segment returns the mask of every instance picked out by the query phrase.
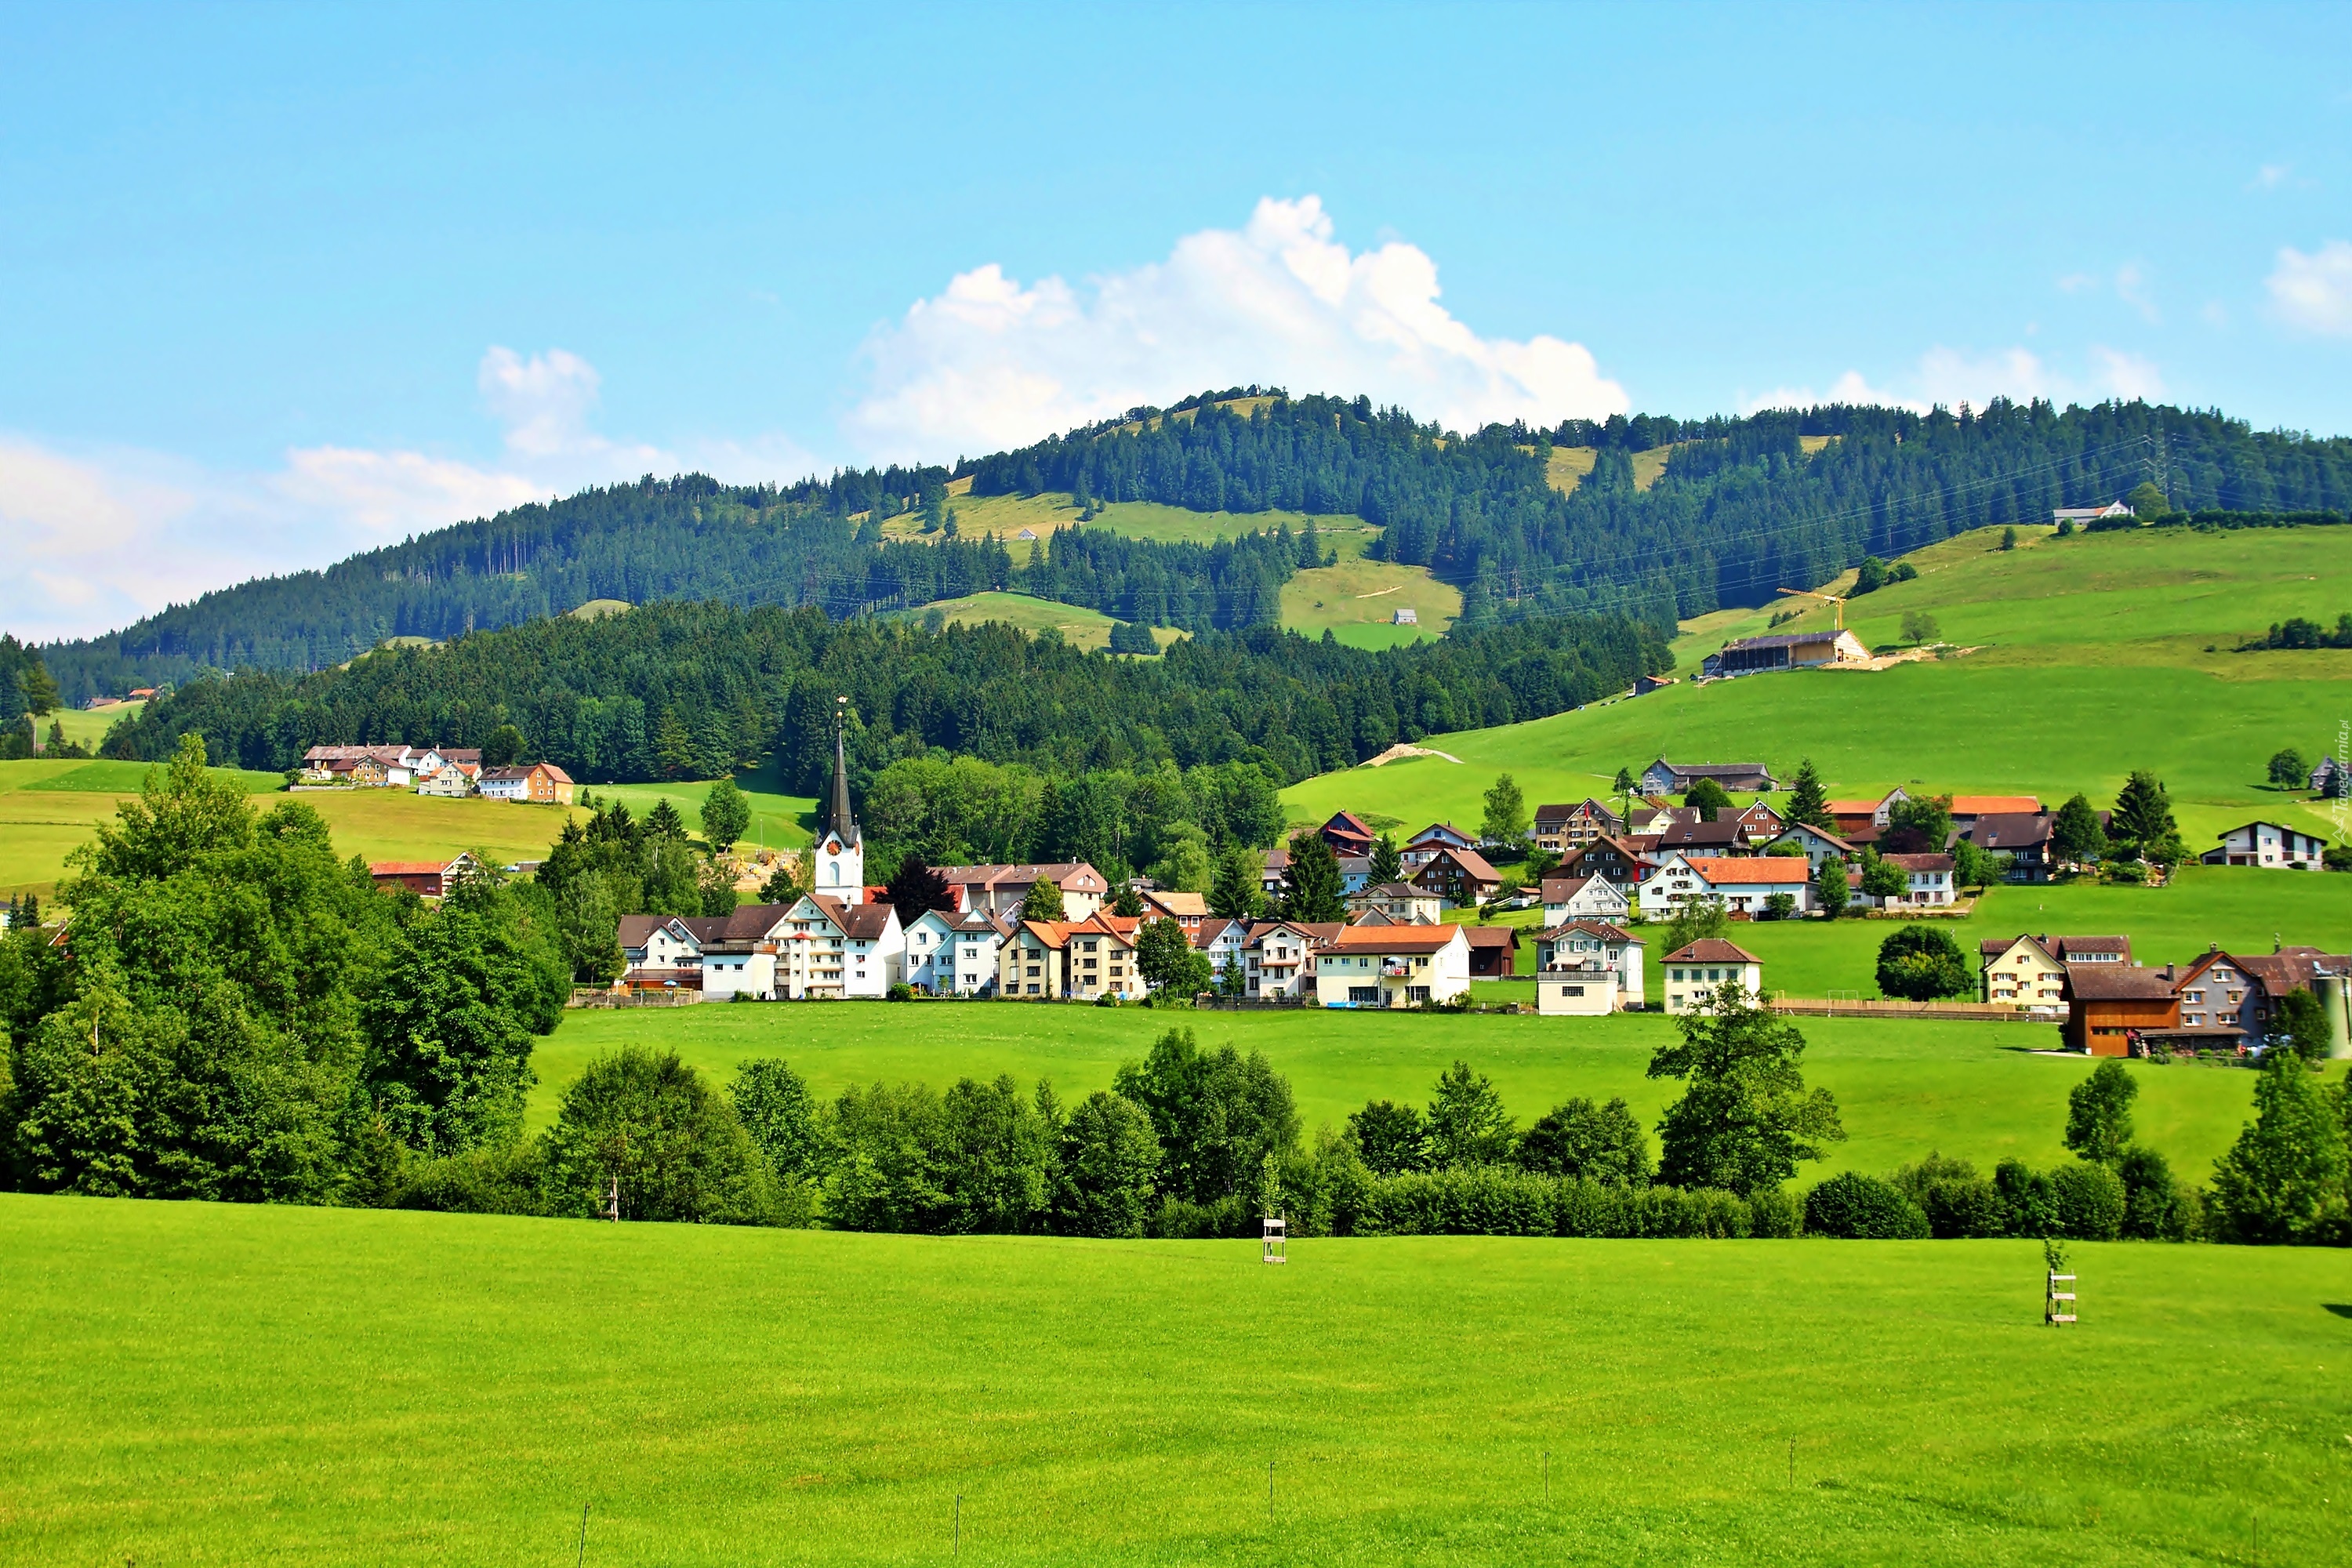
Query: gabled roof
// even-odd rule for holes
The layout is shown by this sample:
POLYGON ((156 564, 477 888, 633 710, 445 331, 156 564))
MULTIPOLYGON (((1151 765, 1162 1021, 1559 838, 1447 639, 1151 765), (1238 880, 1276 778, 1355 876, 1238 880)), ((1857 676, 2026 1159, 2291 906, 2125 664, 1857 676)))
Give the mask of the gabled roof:
POLYGON ((2032 795, 1955 795, 1950 798, 1951 815, 1981 816, 1990 815, 2037 815, 2042 810, 2039 797, 2032 795))
POLYGON ((1405 847, 1414 847, 1432 838, 1459 840, 1464 847, 1476 843, 1475 837, 1447 822, 1430 824, 1408 841, 1405 847))
POLYGON ((1369 886, 1351 897, 1361 898, 1383 898, 1417 899, 1432 897, 1427 891, 1403 880, 1369 886))
POLYGON ((1944 854, 1906 854, 1898 853, 1881 856, 1882 861, 1908 872, 1951 871, 1954 868, 1954 857, 1944 854))
MULTIPOLYGON (((1729 777, 1769 776, 1769 768, 1761 763, 1678 764, 1661 757, 1652 763, 1653 767, 1663 766, 1678 777, 1719 779, 1729 777)), ((1811 641, 1823 639, 1807 637, 1800 640, 1811 641)))
POLYGON ((677 934, 691 938, 693 933, 678 917, 663 915, 631 914, 619 917, 617 937, 618 945, 625 949, 643 948, 656 931, 668 929, 677 934))
POLYGON ((1739 822, 1735 819, 1719 819, 1716 822, 1678 820, 1666 826, 1656 836, 1659 847, 1707 847, 1727 846, 1745 843, 1739 822))
POLYGON ((2328 954, 2313 947, 2283 948, 2272 954, 2249 956, 2228 955, 2244 971, 2260 981, 2266 994, 2274 1000, 2292 991, 2307 989, 2318 974, 2352 974, 2352 955, 2328 954))
POLYGON ((1431 925, 1353 926, 1340 928, 1319 944, 1324 950, 1338 952, 1397 952, 1433 953, 1453 944, 1457 939, 1466 941, 1464 928, 1456 924, 1431 925))
POLYGON ((1547 878, 1540 884, 1539 895, 1542 904, 1567 903, 1589 884, 1597 882, 1614 892, 1616 888, 1604 878, 1592 875, 1580 875, 1565 878, 1547 878))
POLYGON ((1587 797, 1580 802, 1570 804, 1549 804, 1538 805, 1534 812, 1534 821, 1539 825, 1548 821, 1563 821, 1582 811, 1614 821, 1617 814, 1610 810, 1606 804, 1591 797, 1587 797))
POLYGON ((1375 837, 1371 828, 1360 817, 1348 810, 1336 811, 1322 826, 1326 828, 1336 828, 1346 834, 1369 837, 1375 837))
POLYGON ((1991 813, 1979 816, 1964 835, 1979 847, 1988 850, 2017 848, 2046 843, 2050 837, 2052 816, 2042 813, 1991 813))
POLYGON ((1515 947, 1517 932, 1515 928, 1488 926, 1465 926, 1464 931, 1471 948, 1489 948, 1510 949, 1515 947))
POLYGON ((2130 938, 2124 936, 2062 936, 2045 943, 2053 955, 2064 960, 2071 954, 2083 953, 2110 954, 2128 963, 2131 952, 2130 938))
POLYGON ((2215 836, 2218 841, 2225 841, 2235 835, 2244 833, 2255 828, 2267 827, 2283 836, 2296 836, 2315 838, 2319 836, 2305 828, 2265 819, 2255 819, 2242 824, 2215 836))
POLYGON ((1145 904, 1158 908, 1171 916, 1181 919, 1198 919, 1206 917, 1208 911, 1204 896, 1196 892, 1175 890, 1154 890, 1139 895, 1145 904))
POLYGON ((1664 962, 1753 964, 1761 963, 1760 959, 1726 940, 1718 938, 1701 938, 1666 955, 1664 962))
POLYGON ((1777 837, 1784 839, 1795 835, 1805 835, 1818 839, 1842 853, 1853 853, 1855 847, 1845 838, 1832 832, 1801 822, 1790 822, 1777 837))
POLYGON ((2095 1000, 2167 1000, 2172 997, 2179 976, 2171 966, 2151 970, 2126 963, 2068 963, 2064 988, 2070 999, 2095 1000))
POLYGON ((1796 857, 1685 858, 1688 864, 1704 879, 1713 886, 1805 884, 1812 880, 1810 863, 1796 857))
MULTIPOLYGON (((1499 874, 1476 850, 1448 846, 1436 851, 1428 865, 1433 866, 1443 859, 1451 859, 1467 877, 1475 881, 1499 881, 1499 874)), ((1425 875, 1429 868, 1424 866, 1421 874, 1425 875)))
POLYGON ((2011 950, 2019 942, 2028 943, 2050 962, 2056 962, 2042 941, 2029 933, 2021 933, 2017 936, 2005 939, 1985 939, 1979 942, 1980 957, 1988 961, 1998 958, 2011 950))
POLYGON ((1245 921, 1226 918, 1213 916, 1203 921, 1189 934, 1192 945, 1201 949, 1209 948, 1229 932, 1233 932, 1235 942, 1245 941, 1248 935, 1248 927, 1245 921))
POLYGON ((1539 940, 1556 941, 1571 933, 1593 936, 1604 941, 1612 941, 1638 946, 1645 945, 1643 941, 1611 922, 1590 920, 1579 920, 1563 922, 1557 926, 1538 931, 1534 933, 1539 940))

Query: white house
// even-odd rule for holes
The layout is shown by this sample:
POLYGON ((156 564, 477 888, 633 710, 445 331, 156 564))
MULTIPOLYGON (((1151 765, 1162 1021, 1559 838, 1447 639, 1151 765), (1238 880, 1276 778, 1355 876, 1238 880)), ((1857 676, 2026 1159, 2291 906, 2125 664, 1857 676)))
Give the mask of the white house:
POLYGON ((1466 993, 1469 984, 1469 943, 1460 924, 1434 926, 1402 925, 1344 927, 1317 947, 1315 953, 1313 993, 1317 1005, 1328 1008, 1397 1008, 1449 1001, 1466 993))
POLYGON ((1475 848, 1476 842, 1474 837, 1447 823, 1431 824, 1413 837, 1402 849, 1399 857, 1402 866, 1408 870, 1416 869, 1433 858, 1443 849, 1467 850, 1475 848))
POLYGON ((1244 954, 1251 932, 1246 921, 1210 916, 1187 934, 1192 944, 1210 959, 1213 973, 1221 977, 1228 967, 1245 964, 1244 954))
POLYGON ((2273 822, 2252 821, 2221 834, 2219 846, 2200 857, 2202 864, 2321 869, 2326 841, 2317 837, 2273 822))
POLYGON ((827 894, 809 894, 797 900, 772 926, 768 934, 774 946, 772 994, 779 998, 803 999, 879 998, 904 977, 905 933, 891 905, 878 903, 852 905, 827 894))
POLYGON ((1544 879, 1540 888, 1545 925, 1555 926, 1575 920, 1615 921, 1628 917, 1632 902, 1626 889, 1596 874, 1574 877, 1544 879))
POLYGON ((1443 915, 1444 900, 1440 894, 1403 881, 1367 887, 1349 895, 1345 901, 1351 913, 1359 916, 1375 910, 1398 924, 1435 924, 1443 915))
POLYGON ((928 909, 903 924, 905 942, 905 981, 913 990, 929 994, 950 995, 957 993, 954 983, 956 949, 954 928, 964 916, 928 909))
POLYGON ((415 792, 421 795, 463 797, 476 793, 481 771, 478 763, 446 760, 438 767, 417 775, 415 792))
POLYGON ((1646 918, 1669 918, 1679 905, 1697 900, 1718 900, 1731 913, 1755 915, 1768 911, 1770 896, 1786 893, 1792 899, 1792 912, 1804 913, 1813 907, 1810 863, 1793 857, 1693 858, 1675 851, 1666 856, 1658 869, 1641 885, 1637 900, 1646 918))
POLYGON ((1568 921, 1536 933, 1538 1012, 1543 1016, 1595 1016, 1642 1005, 1643 996, 1643 942, 1614 924, 1595 919, 1568 921))
POLYGON ((1906 882, 1905 893, 1876 900, 1883 907, 1916 907, 1948 905, 1954 901, 1954 857, 1943 854, 1892 854, 1882 857, 1884 862, 1904 871, 1906 882))
POLYGON ((1318 943, 1344 928, 1274 920, 1251 927, 1243 950, 1246 992, 1248 995, 1267 998, 1289 998, 1313 994, 1318 943))
POLYGON ((1702 1011, 1724 985, 1735 985, 1752 998, 1762 995, 1761 961, 1727 940, 1706 937, 1667 954, 1664 961, 1665 1009, 1670 1015, 1702 1011))
POLYGON ((1000 973, 1000 957, 1003 945, 1009 936, 1013 923, 1003 917, 972 910, 954 918, 951 932, 953 963, 934 956, 934 994, 970 996, 989 994, 1000 973))
POLYGON ((1856 847, 1834 834, 1803 822, 1790 825, 1766 846, 1767 849, 1793 845, 1802 850, 1810 868, 1816 876, 1822 864, 1831 859, 1845 859, 1858 853, 1856 847))

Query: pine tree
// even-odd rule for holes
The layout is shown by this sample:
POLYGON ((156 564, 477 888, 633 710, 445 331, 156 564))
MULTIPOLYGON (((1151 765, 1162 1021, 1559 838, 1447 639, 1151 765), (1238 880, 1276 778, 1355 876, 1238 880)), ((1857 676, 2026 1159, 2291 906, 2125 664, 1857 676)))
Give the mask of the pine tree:
POLYGON ((1833 828, 1834 819, 1830 811, 1823 782, 1813 762, 1808 757, 1801 760, 1791 784, 1791 792, 1786 816, 1791 823, 1801 823, 1826 831, 1833 828))
POLYGON ((1290 839, 1289 863, 1285 871, 1282 912, 1286 919, 1304 922, 1336 922, 1346 919, 1341 876, 1335 851, 1318 833, 1302 832, 1290 839))
POLYGON ((2135 770, 2119 795, 2110 819, 2114 837, 2119 844, 2127 845, 2143 859, 2167 865, 2177 863, 2186 853, 2163 784, 2149 771, 2135 770))
POLYGON ((1262 882, 1263 862, 1257 851, 1238 844, 1228 848, 1219 859, 1208 902, 1211 912, 1221 919, 1245 920, 1255 918, 1261 910, 1264 896, 1262 882))
POLYGON ((1383 833, 1376 839, 1370 855, 1370 883, 1378 886, 1396 882, 1401 879, 1402 869, 1400 852, 1391 835, 1383 833))

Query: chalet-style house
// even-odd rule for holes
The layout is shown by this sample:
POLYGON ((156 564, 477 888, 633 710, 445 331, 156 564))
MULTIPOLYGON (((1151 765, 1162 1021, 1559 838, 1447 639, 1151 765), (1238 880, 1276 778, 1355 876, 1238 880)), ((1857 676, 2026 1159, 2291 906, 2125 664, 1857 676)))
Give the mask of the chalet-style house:
POLYGON ((2171 965, 2154 970, 2126 963, 2069 963, 2063 993, 2070 1009, 2061 1033, 2067 1048, 2094 1056, 2120 1057, 2131 1054, 2135 1039, 2144 1032, 2162 1032, 2177 1028, 2180 1021, 2176 983, 2179 976, 2171 965))
POLYGON ((564 770, 551 763, 541 762, 536 763, 486 769, 479 776, 477 788, 484 798, 536 804, 570 805, 573 801, 574 783, 564 770))
POLYGON ((1576 920, 1622 920, 1630 913, 1631 900, 1625 888, 1596 874, 1547 878, 1539 885, 1544 924, 1554 927, 1576 920))
POLYGON ((1809 863, 1791 857, 1692 858, 1677 853, 1669 855, 1649 879, 1641 884, 1636 899, 1645 919, 1667 919, 1685 902, 1719 900, 1734 915, 1754 916, 1767 912, 1773 894, 1790 895, 1793 913, 1804 913, 1815 907, 1809 863))
POLYGON ((2284 997, 2295 991, 2319 991, 2318 980, 2352 975, 2352 955, 2330 954, 2311 947, 2283 947, 2269 955, 2237 955, 2215 949, 2186 966, 2176 986, 2179 998, 2181 1028, 2227 1029, 2235 1033, 2245 1046, 2262 1043, 2280 1029, 2284 997))
POLYGON ((1949 813, 1956 826, 1966 826, 1985 816, 1999 816, 2039 815, 2042 809, 2039 797, 2032 795, 1955 795, 1950 799, 1949 813))
POLYGON ((1641 774, 1640 784, 1644 793, 1683 795, 1701 778, 1711 779, 1729 793, 1767 794, 1778 787, 1769 769, 1761 763, 1677 764, 1660 757, 1641 774))
POLYGON ((2216 948, 2189 964, 2150 968, 2112 961, 2067 963, 2064 991, 2070 1012, 2062 1031, 2068 1047, 2095 1056, 2139 1055, 2151 1048, 2222 1048, 2242 1051, 2266 1047, 2278 1031, 2285 997, 2299 990, 2326 994, 2352 976, 2352 954, 2330 954, 2312 947, 2282 947, 2269 955, 2236 954, 2216 948))
POLYGON ((1766 846, 1768 849, 1792 845, 1802 850, 1808 863, 1816 875, 1822 864, 1832 859, 1844 860, 1859 855, 1859 847, 1839 836, 1803 823, 1790 824, 1766 846))
POLYGON ((1604 804, 1589 797, 1576 804, 1540 805, 1535 812, 1531 837, 1534 847, 1562 856, 1591 841, 1601 833, 1619 831, 1622 823, 1604 804))
POLYGON ((1729 640, 1717 652, 1705 657, 1701 673, 1707 678, 1727 678, 1780 669, 1815 668, 1863 662, 1871 658, 1867 647, 1851 630, 1822 628, 1816 631, 1758 636, 1729 640))
POLYGON ((1313 996, 1318 948, 1347 928, 1339 923, 1269 921, 1250 927, 1243 952, 1245 994, 1253 997, 1291 999, 1313 996))
POLYGON ((1725 985, 1736 986, 1752 999, 1762 995, 1762 961, 1725 939, 1706 937, 1665 955, 1661 962, 1664 971, 1664 1011, 1671 1015, 1701 1011, 1725 985))
POLYGON ((1090 864, 1082 862, 942 866, 934 868, 959 894, 961 909, 1016 917, 1033 884, 1041 879, 1054 884, 1062 892, 1066 920, 1082 920, 1100 910, 1112 893, 1107 879, 1090 864))
POLYGON ((1370 855, 1337 857, 1337 861, 1340 874, 1340 889, 1343 896, 1360 891, 1370 885, 1372 860, 1370 855))
POLYGON ((1664 854, 1678 851, 1688 856, 1727 857, 1746 854, 1749 844, 1739 822, 1729 816, 1712 822, 1694 818, 1673 820, 1651 836, 1656 840, 1647 856, 1653 864, 1662 863, 1664 854))
POLYGON ((1370 857, 1378 836, 1362 819, 1352 813, 1340 810, 1323 825, 1318 833, 1338 857, 1370 857))
POLYGON ((620 940, 627 969, 621 983, 628 986, 698 988, 705 1000, 726 1000, 740 993, 762 1000, 879 998, 903 975, 904 941, 895 910, 887 904, 849 905, 829 896, 807 895, 790 905, 745 905, 722 917, 625 915, 620 921, 620 940))
POLYGON ((1895 805, 1910 798, 1899 785, 1877 799, 1846 799, 1827 801, 1825 805, 1838 836, 1853 839, 1856 835, 1884 830, 1890 825, 1892 810, 1895 805))
POLYGON ((2341 757, 2332 754, 2323 758, 2311 772, 2308 780, 2308 788, 2314 794, 2325 798, 2333 798, 2352 793, 2352 769, 2341 757))
POLYGON ((1448 823, 1431 824, 1413 836, 1399 851, 1402 867, 1410 871, 1425 864, 1440 851, 1445 849, 1469 850, 1477 847, 1476 838, 1448 823))
POLYGON ((1190 934, 1209 918, 1205 897, 1200 893, 1169 889, 1144 889, 1139 895, 1144 909, 1144 919, 1172 919, 1190 934))
POLYGON ((1346 898, 1351 918, 1377 910, 1394 923, 1436 924, 1442 915, 1444 900, 1440 893, 1405 882, 1392 882, 1369 887, 1346 898))
POLYGON ((455 889, 458 882, 481 868, 473 855, 462 852, 449 861, 381 861, 369 863, 370 877, 379 889, 404 887, 425 898, 440 899, 455 889))
POLYGON ((1786 820, 1768 804, 1759 799, 1740 809, 1734 818, 1747 845, 1753 848, 1759 848, 1778 837, 1788 826, 1786 820))
POLYGON ((2219 846, 2200 857, 2201 864, 2214 865, 2284 868, 2315 870, 2323 868, 2326 840, 2284 825, 2253 820, 2221 834, 2219 846))
POLYGON ((921 994, 941 996, 993 995, 999 977, 1001 947, 1011 932, 1011 920, 980 911, 946 911, 928 910, 906 925, 905 973, 907 984, 921 994))
POLYGON ((2005 879, 2011 882, 2036 883, 2048 881, 2059 867, 2051 841, 2053 816, 2047 813, 2016 814, 1987 814, 1956 828, 1958 835, 1987 851, 2011 856, 2005 879))
POLYGON ((1567 857, 1555 872, 1559 878, 1598 877, 1630 893, 1641 881, 1648 869, 1640 846, 1631 837, 1614 834, 1603 834, 1567 857))
POLYGON ((1411 884, 1458 906, 1473 904, 1493 897, 1499 890, 1501 876, 1475 849, 1449 847, 1438 847, 1409 878, 1411 884))
POLYGON ((416 776, 415 791, 418 795, 455 798, 466 797, 478 793, 478 783, 482 771, 478 760, 450 758, 445 760, 439 767, 416 776))
POLYGON ((1538 1015, 1545 1016, 1596 1016, 1641 1005, 1643 996, 1643 942, 1615 924, 1601 921, 1571 921, 1535 932, 1538 1015))
POLYGON ((1450 1001, 1466 991, 1469 982, 1469 942, 1462 926, 1352 926, 1343 928, 1316 950, 1313 984, 1316 1004, 1328 1008, 1400 1008, 1450 1001))

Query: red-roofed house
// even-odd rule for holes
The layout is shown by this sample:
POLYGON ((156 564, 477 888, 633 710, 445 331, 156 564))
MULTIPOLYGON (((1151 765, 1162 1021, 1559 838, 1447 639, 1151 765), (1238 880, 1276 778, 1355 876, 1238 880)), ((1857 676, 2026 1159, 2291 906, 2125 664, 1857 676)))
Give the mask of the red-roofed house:
POLYGON ((405 887, 426 898, 443 898, 465 877, 479 868, 471 853, 461 852, 451 861, 395 861, 370 862, 370 876, 379 889, 405 887))
POLYGON ((1755 916, 1768 911, 1772 895, 1788 893, 1793 900, 1792 913, 1804 913, 1814 908, 1809 861, 1794 857, 1693 858, 1671 852, 1638 891, 1639 905, 1645 918, 1666 919, 1682 904, 1715 899, 1735 916, 1755 916))
POLYGON ((1315 954, 1315 999, 1318 1005, 1335 1008, 1399 1008, 1449 1001, 1465 993, 1469 980, 1469 942, 1461 925, 1345 926, 1319 944, 1315 954))
POLYGON ((1499 890, 1500 874, 1474 848, 1437 847, 1409 879, 1413 886, 1437 894, 1454 905, 1473 904, 1492 897, 1499 890))

